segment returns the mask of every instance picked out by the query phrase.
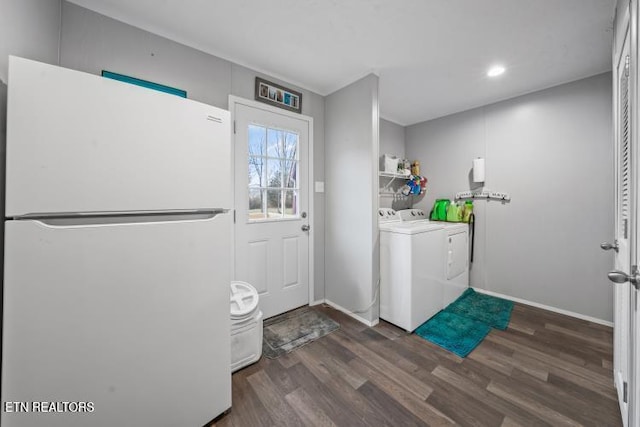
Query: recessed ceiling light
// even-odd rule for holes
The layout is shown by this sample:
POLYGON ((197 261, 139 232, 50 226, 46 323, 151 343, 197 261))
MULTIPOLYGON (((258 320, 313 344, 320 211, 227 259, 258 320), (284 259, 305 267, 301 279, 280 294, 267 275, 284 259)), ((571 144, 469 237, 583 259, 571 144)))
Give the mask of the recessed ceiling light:
POLYGON ((490 77, 496 77, 504 73, 505 72, 505 68, 502 66, 496 66, 492 67, 488 70, 487 75, 490 77))

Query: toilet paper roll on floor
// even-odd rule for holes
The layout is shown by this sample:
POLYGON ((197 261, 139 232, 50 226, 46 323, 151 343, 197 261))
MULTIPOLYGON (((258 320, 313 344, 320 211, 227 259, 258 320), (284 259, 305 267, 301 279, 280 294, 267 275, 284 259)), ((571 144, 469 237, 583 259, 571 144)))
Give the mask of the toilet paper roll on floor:
POLYGON ((478 158, 473 160, 473 181, 476 182, 484 182, 485 180, 485 159, 483 158, 478 158))

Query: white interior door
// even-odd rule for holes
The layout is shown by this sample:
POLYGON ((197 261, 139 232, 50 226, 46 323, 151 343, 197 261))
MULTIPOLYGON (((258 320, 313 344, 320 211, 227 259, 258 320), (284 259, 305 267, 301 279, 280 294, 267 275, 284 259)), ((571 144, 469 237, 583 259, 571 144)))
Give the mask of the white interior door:
POLYGON ((309 219, 309 121, 257 106, 234 103, 235 130, 234 147, 235 169, 235 279, 251 283, 260 293, 260 307, 267 318, 307 304, 309 300, 309 244, 310 238, 309 219))
MULTIPOLYGON (((635 148, 633 144, 631 122, 632 112, 630 75, 630 43, 628 30, 615 61, 616 85, 615 110, 616 184, 616 221, 615 230, 617 249, 615 256, 615 270, 626 275, 633 274, 631 261, 635 253, 635 192, 635 148)), ((614 379, 624 424, 628 426, 629 392, 631 337, 631 299, 633 287, 627 280, 614 284, 614 379)))

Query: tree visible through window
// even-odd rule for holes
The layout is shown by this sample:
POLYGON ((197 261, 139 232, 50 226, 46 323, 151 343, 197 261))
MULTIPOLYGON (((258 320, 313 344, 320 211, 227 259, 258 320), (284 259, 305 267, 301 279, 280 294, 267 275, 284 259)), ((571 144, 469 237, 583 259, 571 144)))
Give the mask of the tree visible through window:
POLYGON ((271 128, 253 124, 249 125, 248 152, 249 220, 279 219, 298 218, 298 197, 299 193, 298 180, 298 170, 299 134, 284 130, 271 128))

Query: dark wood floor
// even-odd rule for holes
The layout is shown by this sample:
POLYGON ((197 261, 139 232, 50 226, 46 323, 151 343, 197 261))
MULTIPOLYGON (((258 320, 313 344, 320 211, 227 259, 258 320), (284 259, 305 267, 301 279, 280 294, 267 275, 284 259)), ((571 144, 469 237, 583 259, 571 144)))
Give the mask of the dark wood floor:
POLYGON ((341 324, 341 329, 276 360, 265 358, 233 375, 233 408, 216 425, 243 427, 266 426, 405 426, 444 425, 497 426, 559 426, 564 425, 621 426, 616 395, 612 383, 612 329, 607 327, 522 305, 516 304, 509 328, 505 331, 493 330, 482 343, 464 360, 414 335, 407 334, 384 321, 372 329, 329 307, 316 306, 341 324))

